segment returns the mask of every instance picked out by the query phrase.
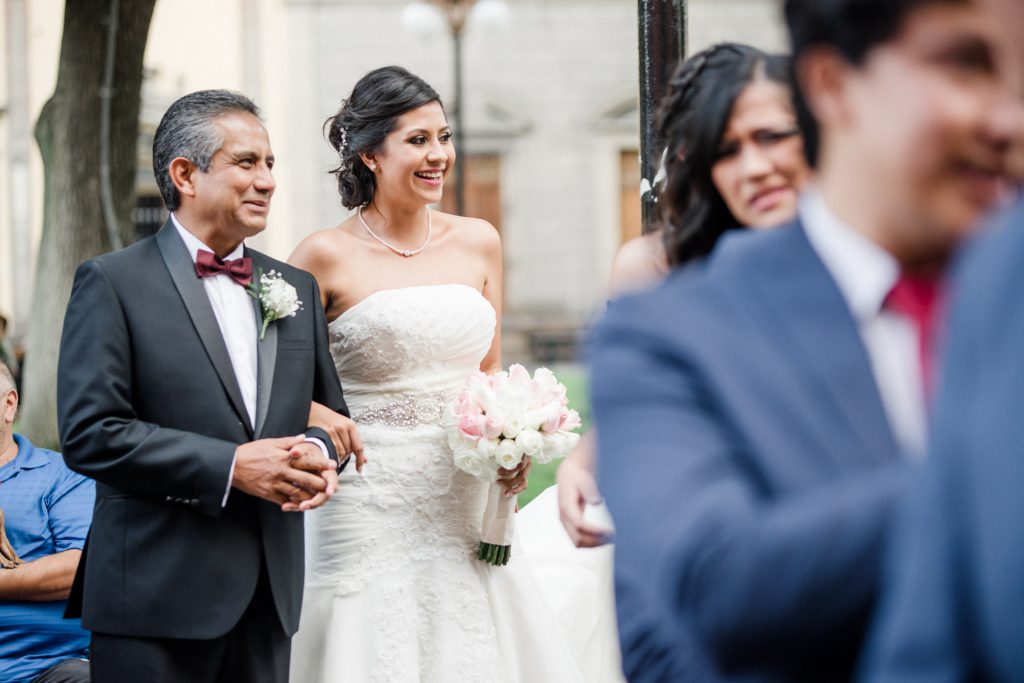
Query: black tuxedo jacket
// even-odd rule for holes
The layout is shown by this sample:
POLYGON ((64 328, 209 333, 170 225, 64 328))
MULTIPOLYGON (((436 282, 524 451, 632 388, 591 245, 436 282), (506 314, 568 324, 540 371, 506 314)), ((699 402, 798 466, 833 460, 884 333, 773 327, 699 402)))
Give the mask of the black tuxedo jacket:
POLYGON ((274 602, 284 630, 291 635, 298 627, 304 569, 302 516, 232 488, 226 506, 222 506, 236 446, 256 439, 317 432, 336 458, 325 433, 307 429, 310 402, 315 400, 348 415, 329 350, 326 322, 315 281, 309 274, 247 249, 258 269, 279 271, 296 288, 303 307, 295 316, 272 322, 258 345, 258 388, 255 430, 251 426, 216 317, 183 241, 169 221, 156 236, 83 263, 77 271, 63 329, 58 372, 58 415, 64 457, 70 468, 98 481, 92 529, 69 602, 70 615, 80 609, 84 627, 100 632, 129 636, 207 639, 226 634, 242 615, 254 594, 262 561, 266 564, 274 602))

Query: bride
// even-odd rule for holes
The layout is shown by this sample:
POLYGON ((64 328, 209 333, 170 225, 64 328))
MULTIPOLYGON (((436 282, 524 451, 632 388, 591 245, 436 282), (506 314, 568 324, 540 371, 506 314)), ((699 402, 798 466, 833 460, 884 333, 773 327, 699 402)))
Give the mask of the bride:
MULTIPOLYGON (((368 72, 329 122, 329 140, 341 158, 335 173, 343 205, 357 213, 336 227, 313 233, 299 245, 289 262, 315 275, 328 319, 332 353, 363 445, 356 467, 344 470, 336 497, 307 519, 309 559, 301 625, 293 644, 291 678, 298 683, 438 681, 543 682, 619 680, 616 651, 610 634, 611 609, 599 620, 594 617, 596 596, 581 595, 578 606, 544 598, 554 592, 530 572, 528 559, 520 551, 506 567, 492 567, 475 559, 487 484, 455 468, 441 423, 444 412, 472 370, 500 371, 501 249, 497 231, 485 221, 440 213, 428 207, 439 202, 456 155, 445 113, 437 93, 421 79, 396 66, 368 72)), ((529 460, 501 480, 509 496, 526 489, 529 460)), ((590 577, 567 578, 566 595, 597 583, 590 577)), ((330 414, 314 408, 312 419, 329 426, 330 414)), ((561 532, 556 515, 550 515, 551 528, 561 532)))

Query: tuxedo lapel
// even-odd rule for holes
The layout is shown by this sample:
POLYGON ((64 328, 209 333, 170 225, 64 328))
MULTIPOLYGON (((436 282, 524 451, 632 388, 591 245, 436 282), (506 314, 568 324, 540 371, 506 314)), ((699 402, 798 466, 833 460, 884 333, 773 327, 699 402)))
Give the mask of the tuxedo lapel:
MULTIPOLYGON (((833 406, 837 430, 830 430, 836 439, 848 432, 860 440, 864 457, 873 461, 886 459, 898 450, 872 371, 869 358, 852 315, 837 285, 807 239, 802 226, 786 229, 775 250, 767 255, 757 273, 760 280, 755 290, 762 293, 788 342, 782 346, 791 354, 795 366, 811 374, 833 406)), ((823 409, 821 419, 827 419, 823 409)))
POLYGON ((231 403, 241 419, 247 430, 251 430, 251 423, 234 373, 234 369, 212 307, 202 281, 196 276, 194 264, 185 245, 169 220, 156 235, 156 241, 163 259, 213 366, 225 389, 231 403))
MULTIPOLYGON (((257 400, 256 405, 255 434, 258 438, 265 424, 270 402, 277 357, 277 326, 272 322, 266 329, 263 339, 258 342, 257 400)), ((260 253, 246 249, 246 255, 251 257, 255 266, 254 271, 254 277, 268 270, 260 253)), ((254 297, 252 300, 256 314, 257 327, 262 327, 262 310, 259 302, 254 297)))

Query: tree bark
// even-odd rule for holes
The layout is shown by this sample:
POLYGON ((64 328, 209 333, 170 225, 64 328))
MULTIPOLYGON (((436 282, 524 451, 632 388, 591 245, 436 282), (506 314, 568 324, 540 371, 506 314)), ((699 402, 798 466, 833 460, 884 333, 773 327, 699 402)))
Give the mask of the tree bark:
MULTIPOLYGON (((101 100, 105 54, 112 0, 67 0, 56 88, 43 108, 34 130, 44 163, 44 204, 42 236, 36 266, 32 311, 28 332, 20 430, 40 446, 57 447, 58 441, 56 418, 56 366, 63 320, 75 269, 82 261, 111 249, 100 201, 99 177, 101 100)), ((145 45, 156 0, 120 0, 118 12, 110 129, 111 180, 114 211, 123 243, 129 243, 134 235, 131 218, 137 158, 138 125, 145 45)))

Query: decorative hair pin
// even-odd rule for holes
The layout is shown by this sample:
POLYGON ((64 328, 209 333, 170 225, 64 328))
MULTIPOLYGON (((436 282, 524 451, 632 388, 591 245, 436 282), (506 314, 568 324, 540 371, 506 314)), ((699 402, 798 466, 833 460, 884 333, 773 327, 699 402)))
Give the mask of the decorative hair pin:
POLYGON ((341 147, 340 151, 344 151, 347 147, 347 132, 346 128, 342 127, 341 130, 341 143, 340 147, 341 147))

